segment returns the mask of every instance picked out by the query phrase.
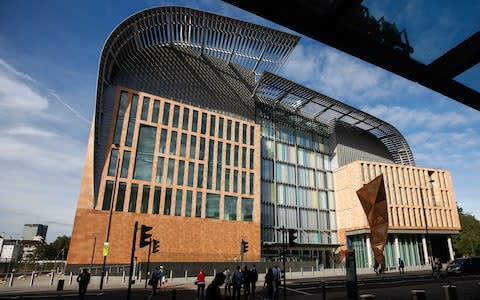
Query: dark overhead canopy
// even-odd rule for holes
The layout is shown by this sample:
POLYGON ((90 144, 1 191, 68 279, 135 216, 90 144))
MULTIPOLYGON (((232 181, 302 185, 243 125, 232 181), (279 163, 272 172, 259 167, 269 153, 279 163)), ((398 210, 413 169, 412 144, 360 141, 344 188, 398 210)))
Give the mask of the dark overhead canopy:
POLYGON ((387 21, 376 20, 368 14, 368 9, 364 10, 359 9, 365 7, 361 6, 362 0, 324 0, 312 1, 306 0, 279 2, 271 0, 254 1, 250 0, 224 0, 224 1, 256 14, 333 47, 413 81, 475 109, 480 111, 480 87, 469 87, 459 82, 454 78, 480 63, 480 32, 476 31, 472 35, 461 42, 427 64, 422 63, 410 57, 411 49, 405 32, 398 31, 394 25, 398 38, 402 35, 402 42, 395 45, 395 41, 390 42, 370 30, 361 30, 371 26, 372 19, 375 25, 393 25, 387 21))

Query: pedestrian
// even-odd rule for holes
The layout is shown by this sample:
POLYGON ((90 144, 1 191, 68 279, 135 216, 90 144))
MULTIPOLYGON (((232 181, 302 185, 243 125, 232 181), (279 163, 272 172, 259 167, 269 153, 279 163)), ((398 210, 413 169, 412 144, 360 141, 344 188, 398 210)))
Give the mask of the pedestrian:
POLYGON ((87 288, 90 281, 90 275, 87 269, 85 268, 84 268, 77 278, 77 281, 79 285, 79 298, 82 299, 83 299, 85 294, 86 294, 87 288))
POLYGON ((202 300, 204 299, 205 289, 205 274, 201 268, 199 272, 197 275, 197 281, 196 279, 197 287, 197 300, 202 300))
POLYGON ((161 273, 158 267, 156 267, 152 274, 152 275, 148 283, 152 288, 152 295, 156 295, 156 290, 159 284, 159 280, 161 279, 161 273))
POLYGON ((258 273, 255 265, 253 265, 250 271, 250 277, 251 293, 253 297, 255 297, 256 291, 256 283, 258 280, 258 273))
POLYGON ((223 273, 225 276, 225 296, 230 295, 231 295, 232 276, 232 274, 231 270, 227 267, 224 271, 223 273))
POLYGON ((214 278, 214 280, 210 283, 208 287, 207 287, 205 300, 221 300, 222 298, 221 294, 220 287, 225 281, 225 275, 222 273, 217 273, 214 278))
POLYGON ((379 276, 379 265, 377 261, 375 261, 374 266, 374 270, 377 276, 378 274, 379 276))
POLYGON ((167 272, 165 271, 163 266, 161 264, 159 272, 159 276, 158 287, 161 288, 162 286, 164 287, 166 283, 166 278, 167 272))
POLYGON ((251 279, 250 276, 250 272, 248 269, 247 265, 245 265, 243 270, 242 273, 243 282, 244 296, 247 300, 250 294, 250 283, 251 279))
POLYGON ((278 266, 277 265, 272 269, 273 275, 273 298, 275 299, 279 299, 279 290, 281 282, 281 272, 278 266))
POLYGON ((232 277, 233 292, 233 296, 232 299, 235 299, 240 300, 241 289, 243 280, 243 276, 239 266, 237 266, 235 271, 232 277))
POLYGON ((268 268, 267 273, 265 276, 264 286, 263 286, 266 291, 265 293, 266 295, 265 300, 273 300, 274 290, 274 284, 275 284, 274 280, 274 276, 272 268, 268 268))
POLYGON ((399 269, 400 275, 405 274, 404 267, 404 262, 400 257, 399 260, 399 269))

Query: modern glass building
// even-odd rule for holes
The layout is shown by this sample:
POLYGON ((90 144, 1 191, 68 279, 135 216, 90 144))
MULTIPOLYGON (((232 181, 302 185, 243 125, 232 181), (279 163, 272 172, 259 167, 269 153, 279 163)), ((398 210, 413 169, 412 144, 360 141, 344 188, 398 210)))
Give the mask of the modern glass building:
MULTIPOLYGON (((288 257, 292 260, 309 259, 328 267, 334 266, 339 250, 346 245, 347 236, 353 240, 361 259, 367 256, 366 233, 341 218, 350 205, 356 205, 337 183, 337 171, 358 161, 415 167, 413 156, 403 136, 389 124, 343 103, 274 74, 288 58, 299 40, 296 36, 256 25, 188 8, 174 7, 159 7, 140 12, 126 19, 109 36, 102 51, 98 76, 95 120, 92 125, 68 258, 70 266, 103 262, 102 249, 94 246, 96 240, 108 242, 110 246, 107 264, 122 264, 129 261, 134 221, 153 227, 153 237, 160 240, 160 252, 153 260, 169 262, 209 262, 230 261, 240 256, 240 240, 249 241, 249 250, 245 255, 245 260, 258 261, 278 258, 283 240, 281 228, 298 231, 297 245, 289 248, 288 257)), ((424 262, 417 249, 423 233, 404 227, 397 233, 413 244, 411 264, 424 262)), ((460 229, 452 214, 452 221, 443 228, 446 238, 460 229)), ((358 178, 347 186, 351 189, 366 181, 358 178)), ((142 249, 138 254, 140 261, 147 256, 142 249)), ((447 193, 452 190, 451 183, 444 188, 447 193)), ((450 193, 451 205, 456 199, 450 193)))

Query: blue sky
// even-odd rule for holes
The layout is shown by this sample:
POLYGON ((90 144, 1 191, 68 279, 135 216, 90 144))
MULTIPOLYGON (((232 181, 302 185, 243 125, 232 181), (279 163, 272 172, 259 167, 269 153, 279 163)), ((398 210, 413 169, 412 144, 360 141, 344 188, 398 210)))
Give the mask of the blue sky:
MULTIPOLYGON (((87 144, 90 122, 93 117, 99 56, 104 42, 112 30, 128 16, 146 8, 162 5, 176 5, 192 7, 286 31, 286 29, 229 5, 219 1, 49 1, 20 1, 6 0, 0 2, 0 163, 0 231, 19 238, 24 223, 42 223, 50 225, 47 240, 52 241, 59 235, 70 235, 72 226, 87 144)), ((392 124, 405 136, 413 151, 418 166, 447 169, 452 173, 457 201, 464 210, 480 217, 480 207, 477 203, 479 191, 477 172, 480 168, 480 113, 430 90, 312 40, 303 37, 287 63, 280 71, 280 75, 365 111, 392 124)), ((384 6, 372 7, 371 11, 376 17, 383 15, 398 20, 399 27, 406 26, 408 19, 429 16, 419 25, 442 29, 447 33, 459 31, 458 19, 439 14, 452 8, 448 0, 435 7, 440 11, 436 16, 428 15, 432 2, 415 0, 407 2, 383 1, 384 6)), ((410 40, 419 44, 417 58, 423 61, 436 56, 438 50, 455 44, 459 34, 446 34, 442 41, 431 41, 431 48, 424 37, 432 32, 413 29, 409 33, 410 40)), ((478 31, 478 15, 480 4, 479 0, 462 2, 461 29, 470 33, 478 31)), ((478 83, 478 70, 474 69, 466 80, 478 83)))

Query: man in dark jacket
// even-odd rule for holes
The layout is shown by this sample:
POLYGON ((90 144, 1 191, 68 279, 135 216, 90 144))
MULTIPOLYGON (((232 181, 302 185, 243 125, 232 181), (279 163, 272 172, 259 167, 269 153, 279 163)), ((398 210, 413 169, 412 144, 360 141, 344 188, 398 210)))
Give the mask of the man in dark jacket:
POLYGON ((207 287, 205 300, 221 300, 222 298, 220 288, 220 286, 224 284, 225 280, 225 275, 222 273, 216 273, 215 277, 211 284, 207 287))
POLYGON ((82 272, 78 275, 77 280, 77 281, 79 284, 79 298, 82 299, 83 299, 85 294, 86 294, 87 289, 90 279, 90 275, 87 269, 85 267, 82 272))

